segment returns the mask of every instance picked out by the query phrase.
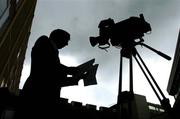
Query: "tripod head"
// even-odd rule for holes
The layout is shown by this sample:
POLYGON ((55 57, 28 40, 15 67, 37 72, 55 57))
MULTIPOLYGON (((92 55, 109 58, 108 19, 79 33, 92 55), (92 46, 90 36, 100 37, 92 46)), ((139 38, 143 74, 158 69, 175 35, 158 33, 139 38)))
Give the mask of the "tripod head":
POLYGON ((143 43, 140 43, 140 45, 144 46, 149 49, 153 51, 162 57, 168 60, 171 60, 171 57, 153 48, 143 43))
POLYGON ((122 47, 122 51, 124 52, 122 52, 125 57, 129 58, 129 56, 130 52, 128 52, 134 49, 136 45, 140 45, 145 47, 154 52, 160 56, 168 60, 171 60, 171 57, 163 53, 162 52, 155 49, 144 43, 143 44, 144 40, 145 39, 141 38, 140 41, 136 42, 135 41, 127 44, 124 44, 122 47))

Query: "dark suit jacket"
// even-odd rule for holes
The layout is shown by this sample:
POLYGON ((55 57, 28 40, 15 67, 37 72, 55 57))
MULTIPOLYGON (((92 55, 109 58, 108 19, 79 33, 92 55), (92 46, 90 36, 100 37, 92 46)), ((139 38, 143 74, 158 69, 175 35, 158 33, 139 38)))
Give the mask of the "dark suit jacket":
POLYGON ((25 84, 22 91, 22 95, 34 97, 38 99, 56 99, 60 97, 60 93, 61 87, 71 85, 75 84, 74 83, 73 81, 69 81, 67 77, 68 69, 69 68, 61 64, 58 55, 58 50, 54 48, 52 43, 48 38, 47 36, 41 36, 36 42, 33 48, 32 47, 31 58, 31 70, 30 75, 25 83, 25 84))

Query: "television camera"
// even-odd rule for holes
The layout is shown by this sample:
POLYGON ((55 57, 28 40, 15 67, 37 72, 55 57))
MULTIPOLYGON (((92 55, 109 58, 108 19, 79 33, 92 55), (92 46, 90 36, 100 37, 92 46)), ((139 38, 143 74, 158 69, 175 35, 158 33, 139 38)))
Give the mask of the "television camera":
POLYGON ((93 47, 97 45, 98 43, 98 47, 102 49, 105 49, 110 47, 110 43, 113 46, 119 46, 123 47, 137 42, 134 41, 137 39, 141 40, 139 42, 143 42, 142 37, 145 35, 143 34, 151 31, 151 27, 149 23, 145 21, 143 14, 140 14, 140 17, 131 17, 127 19, 117 23, 115 23, 113 19, 109 18, 109 19, 102 20, 99 24, 99 36, 95 37, 90 37, 90 42, 93 47))

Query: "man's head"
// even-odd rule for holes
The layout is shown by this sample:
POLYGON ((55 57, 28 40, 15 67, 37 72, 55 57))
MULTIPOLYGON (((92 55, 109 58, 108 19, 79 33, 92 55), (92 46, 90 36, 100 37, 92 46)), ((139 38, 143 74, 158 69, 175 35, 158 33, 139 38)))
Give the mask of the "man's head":
POLYGON ((51 40, 56 44, 58 49, 60 49, 66 46, 67 44, 68 46, 68 42, 70 39, 70 34, 67 32, 61 29, 56 29, 51 32, 49 37, 50 39, 51 40))

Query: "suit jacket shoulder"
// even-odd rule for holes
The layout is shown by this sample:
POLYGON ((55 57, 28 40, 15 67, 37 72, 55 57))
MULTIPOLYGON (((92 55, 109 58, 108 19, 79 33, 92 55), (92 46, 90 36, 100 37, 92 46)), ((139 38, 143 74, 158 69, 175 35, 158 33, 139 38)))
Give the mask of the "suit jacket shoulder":
POLYGON ((46 44, 49 44, 49 40, 47 36, 43 35, 44 36, 39 37, 36 42, 35 41, 34 47, 38 47, 46 44))

